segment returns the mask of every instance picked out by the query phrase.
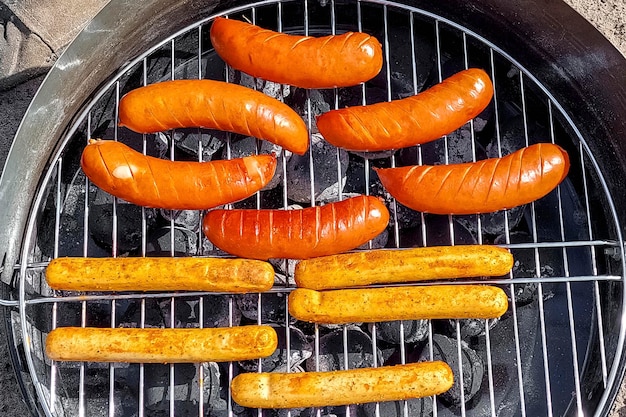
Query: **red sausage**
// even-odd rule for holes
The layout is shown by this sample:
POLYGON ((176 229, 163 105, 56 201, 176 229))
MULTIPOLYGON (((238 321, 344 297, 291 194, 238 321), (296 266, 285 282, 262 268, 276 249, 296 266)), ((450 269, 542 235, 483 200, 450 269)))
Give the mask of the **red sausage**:
POLYGON ((541 143, 524 148, 501 158, 493 158, 471 163, 429 166, 410 166, 398 168, 375 169, 385 189, 401 203, 417 211, 439 214, 469 214, 493 212, 514 207, 532 202, 546 195, 562 182, 569 170, 569 158, 566 152, 559 146, 547 143, 541 143))
POLYGON ((219 209, 208 212, 204 219, 204 232, 208 239, 219 248, 236 256, 264 260, 275 258, 305 259, 344 252, 355 248, 374 238, 386 228, 390 214, 380 198, 369 196, 358 196, 338 202, 297 210, 223 210, 219 209))
POLYGON ((139 133, 152 133, 176 128, 199 127, 228 131, 258 138, 277 144, 295 153, 304 154, 308 147, 308 132, 305 123, 297 113, 285 104, 264 94, 242 86, 211 80, 176 80, 157 83, 135 89, 123 96, 119 104, 119 124, 139 133))
POLYGON ((265 186, 273 176, 276 168, 276 158, 272 155, 259 155, 230 160, 203 162, 170 161, 144 155, 119 142, 98 140, 92 142, 84 149, 81 159, 81 167, 88 178, 96 185, 112 195, 141 206, 181 210, 207 209, 246 198, 265 186))
POLYGON ((424 143, 437 139, 459 128, 482 112, 493 96, 493 86, 487 74, 482 69, 468 69, 451 76, 442 82, 414 96, 389 102, 385 102, 362 106, 351 107, 327 112, 317 118, 317 127, 326 140, 335 146, 354 151, 379 151, 402 148, 424 143))
POLYGON ((232 67, 253 76, 280 83, 306 88, 327 88, 352 86, 371 79, 379 73, 382 67, 383 58, 381 45, 376 38, 361 32, 350 32, 339 35, 332 35, 318 38, 285 34, 268 30, 240 21, 222 18, 216 18, 212 25, 210 34, 212 43, 219 56, 232 67))

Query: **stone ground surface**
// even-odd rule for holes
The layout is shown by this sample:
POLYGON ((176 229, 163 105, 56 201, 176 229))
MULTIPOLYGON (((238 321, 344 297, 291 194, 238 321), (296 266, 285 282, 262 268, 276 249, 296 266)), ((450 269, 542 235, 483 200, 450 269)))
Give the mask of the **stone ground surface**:
MULTIPOLYGON (((626 0, 564 0, 593 24, 626 56, 626 0)), ((30 99, 34 94, 42 78, 40 77, 16 87, 12 90, 0 93, 0 111, 2 115, 0 119, 0 167, 3 166, 9 147, 10 142, 17 128, 19 121, 26 110, 30 99)), ((22 400, 9 360, 9 355, 4 337, 0 334, 0 416, 25 416, 27 412, 22 400)), ((610 417, 626 416, 626 383, 624 383, 615 404, 610 417)), ((4 332, 4 327, 0 327, 0 333, 4 332)))

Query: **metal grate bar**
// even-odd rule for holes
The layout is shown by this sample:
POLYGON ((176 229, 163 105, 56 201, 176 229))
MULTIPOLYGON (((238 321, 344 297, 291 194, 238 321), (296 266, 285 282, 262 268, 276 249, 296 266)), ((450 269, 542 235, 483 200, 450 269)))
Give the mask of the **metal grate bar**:
MULTIPOLYGON (((567 301, 568 319, 570 328, 573 374, 575 389, 575 394, 576 404, 579 416, 583 416, 582 395, 581 391, 578 361, 578 356, 576 340, 577 340, 576 334, 571 287, 571 283, 565 282, 566 289, 567 301)), ((564 222, 563 205, 561 191, 561 184, 556 189, 557 194, 560 232, 562 242, 566 240, 564 222)), ((548 107, 550 126, 550 138, 552 143, 555 143, 554 122, 552 107, 552 103, 549 99, 548 107)), ((562 252, 564 268, 564 275, 568 278, 570 274, 568 254, 566 249, 563 247, 562 252)))
MULTIPOLYGON (((606 389, 608 371, 607 370, 607 364, 604 331, 599 287, 597 281, 594 285, 594 295, 596 311, 596 316, 599 335, 599 343, 601 359, 601 363, 603 383, 606 389)), ((582 143, 579 143, 579 152, 581 160, 581 166, 583 182, 585 208, 586 212, 588 229, 588 235, 589 239, 593 239, 592 221, 590 211, 590 202, 588 183, 585 162, 585 155, 582 143)), ((591 258, 592 274, 597 276, 598 272, 596 254, 594 247, 591 247, 591 258)))
MULTIPOLYGON (((517 316, 517 309, 515 297, 512 296, 510 307, 512 311, 512 315, 514 331, 515 353, 517 368, 518 385, 520 400, 521 417, 526 417, 526 411, 524 389, 521 361, 519 326, 517 316)), ((494 48, 489 48, 490 58, 491 76, 493 87, 494 118, 495 120, 495 132, 497 145, 498 157, 502 157, 502 141, 500 121, 500 114, 498 100, 498 83, 496 78, 494 48)), ((507 245, 511 243, 508 212, 505 210, 504 215, 505 241, 507 245)), ((515 287, 513 283, 509 284, 510 295, 515 294, 515 287)), ((513 278, 513 274, 511 270, 509 277, 513 278)))
MULTIPOLYGON (((542 348, 544 371, 544 375, 546 390, 547 412, 549 417, 553 416, 552 403, 551 384, 549 372, 549 365, 547 345, 543 287, 541 281, 537 286, 540 327, 540 331, 542 348)), ((529 146, 528 123, 524 79, 523 73, 519 72, 520 91, 522 107, 522 116, 524 131, 525 146, 529 146)), ((537 242, 537 225, 535 203, 530 203, 531 211, 531 225, 533 242, 537 242)), ((536 276, 541 276, 541 262, 538 248, 534 248, 534 253, 536 276)))

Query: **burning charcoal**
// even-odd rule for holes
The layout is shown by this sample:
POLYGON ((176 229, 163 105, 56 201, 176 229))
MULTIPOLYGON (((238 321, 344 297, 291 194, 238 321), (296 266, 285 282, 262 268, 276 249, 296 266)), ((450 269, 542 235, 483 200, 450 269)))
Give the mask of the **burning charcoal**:
MULTIPOLYGON (((384 402, 378 403, 379 411, 377 415, 376 411, 377 403, 367 403, 360 406, 364 417, 404 417, 405 415, 404 401, 396 401, 394 402, 384 402)), ((429 416, 432 414, 432 406, 433 402, 432 397, 424 397, 426 398, 413 399, 407 400, 408 416, 414 417, 429 416)))
POLYGON ((230 148, 231 152, 230 155, 232 159, 253 155, 257 153, 262 154, 274 154, 278 158, 275 173, 273 177, 270 181, 264 188, 264 190, 269 190, 278 186, 281 182, 283 178, 283 164, 282 159, 283 151, 288 164, 288 162, 292 155, 291 151, 285 151, 282 147, 267 141, 259 141, 253 137, 247 137, 233 142, 230 148))
MULTIPOLYGON (((460 334, 462 339, 467 339, 472 337, 483 336, 485 335, 485 327, 486 321, 483 319, 463 319, 459 321, 460 329, 460 334)), ((456 320, 449 320, 448 323, 450 330, 452 334, 456 334, 456 320)), ((498 323, 499 319, 498 318, 494 319, 489 319, 489 329, 491 330, 498 323)))
POLYGON ((280 84, 270 81, 264 80, 260 78, 255 78, 247 74, 237 70, 235 70, 231 67, 228 67, 228 72, 229 82, 235 83, 261 92, 266 95, 278 99, 282 99, 288 97, 291 92, 291 86, 286 84, 280 84))
POLYGON ((346 152, 338 149, 329 144, 318 134, 313 134, 310 148, 303 156, 293 155, 287 164, 286 178, 288 185, 288 199, 302 203, 310 203, 311 197, 310 153, 312 152, 313 162, 315 166, 314 189, 315 200, 319 202, 328 202, 337 200, 340 190, 342 191, 345 185, 348 162, 348 156, 346 152), (338 180, 337 152, 339 152, 341 184, 338 180))
POLYGON ((175 132, 173 136, 176 147, 186 153, 194 156, 199 159, 201 149, 201 161, 211 161, 216 153, 224 146, 228 133, 224 131, 214 131, 208 132, 197 129, 180 129, 175 132))
POLYGON ((201 315, 199 301, 192 306, 196 317, 202 316, 203 322, 203 327, 208 328, 226 327, 233 326, 237 326, 241 323, 242 314, 236 306, 235 300, 228 297, 211 295, 202 296, 203 305, 202 303, 203 310, 201 315))
POLYGON ((469 124, 465 124, 464 126, 448 134, 445 140, 439 140, 434 142, 434 146, 438 155, 438 160, 443 163, 447 161, 450 164, 472 162, 474 159, 479 160, 485 158, 485 151, 480 144, 476 143, 472 146, 473 141, 469 124))
POLYGON ((293 96, 286 101, 297 113, 301 115, 307 125, 309 121, 309 107, 311 116, 310 120, 311 124, 310 129, 309 128, 311 134, 315 134, 319 133, 316 123, 316 117, 331 110, 331 103, 335 102, 333 97, 325 97, 324 92, 319 90, 295 89, 293 96), (310 99, 310 108, 308 103, 307 99, 310 99))
POLYGON ((198 234, 183 228, 175 227, 173 231, 167 226, 159 229, 149 236, 147 247, 147 252, 166 253, 172 253, 172 238, 173 240, 173 252, 176 254, 196 254, 198 250, 198 234))
POLYGON ((201 364, 175 364, 174 369, 174 384, 173 391, 170 387, 170 366, 158 364, 144 364, 145 380, 144 402, 150 415, 169 415, 170 398, 172 394, 176 403, 177 415, 196 415, 198 408, 197 402, 200 397, 200 377, 202 381, 202 396, 206 409, 211 408, 211 415, 220 416, 227 416, 227 401, 220 397, 221 386, 220 381, 220 370, 218 364, 211 362, 206 362, 201 364))
MULTIPOLYGON (((521 249, 512 251, 514 262, 512 273, 515 278, 532 278, 537 276, 536 262, 535 257, 534 250, 525 250, 521 249)), ((518 307, 529 304, 538 299, 538 294, 537 290, 538 284, 534 282, 514 284, 514 299, 518 307)), ((532 238, 527 232, 514 232, 510 234, 510 243, 523 243, 532 242, 532 238)), ((540 270, 542 276, 554 276, 555 272, 553 268, 542 263, 540 270)), ((495 239, 494 244, 502 244, 507 243, 504 234, 495 239)), ((508 285, 505 289, 508 292, 510 288, 508 285)))
MULTIPOLYGON (((405 321, 395 321, 381 322, 376 324, 376 335, 377 339, 396 345, 400 344, 402 341, 400 337, 400 324, 403 323, 404 337, 404 343, 414 343, 425 340, 428 335, 429 326, 428 325, 428 320, 407 320, 405 321)), ((369 324, 370 334, 372 330, 372 325, 369 324)))
MULTIPOLYGON (((372 347, 372 341, 369 335, 364 332, 359 328, 354 326, 347 327, 347 336, 348 346, 347 365, 348 369, 372 367, 374 364, 374 357, 372 347)), ((319 371, 328 371, 345 369, 345 362, 343 340, 343 329, 339 330, 335 330, 321 337, 319 341, 319 371)), ((306 362, 306 371, 316 371, 316 362, 314 357, 310 357, 306 362)), ((377 348, 378 364, 382 364, 382 354, 377 348)))
MULTIPOLYGON (((115 211, 117 222, 117 229, 116 244, 118 254, 136 251, 141 246, 142 236, 141 238, 142 208, 132 204, 128 204, 119 200, 115 207, 115 211)), ((114 220, 113 216, 114 212, 112 197, 99 189, 89 207, 89 217, 88 221, 89 233, 96 243, 103 248, 109 250, 113 247, 113 224, 114 220)), ((149 231, 156 225, 156 211, 153 209, 145 209, 147 230, 149 231)))
MULTIPOLYGON (((261 370, 264 372, 292 372, 306 360, 312 356, 313 350, 304 333, 296 327, 290 327, 289 354, 290 361, 288 371, 287 366, 287 347, 286 328, 283 326, 273 326, 277 332, 278 338, 278 344, 277 348, 272 355, 261 360, 261 370)), ((258 369, 258 360, 239 361, 239 365, 247 372, 256 372, 258 369)))
MULTIPOLYGON (((438 215, 430 215, 425 215, 426 239, 427 246, 449 245, 452 243, 450 227, 450 220, 448 216, 438 215)), ((460 245, 467 244, 476 244, 477 240, 464 225, 458 222, 456 218, 453 218, 452 221, 454 244, 460 245)))
POLYGON ((171 210, 161 209, 160 212, 161 216, 169 222, 173 219, 174 225, 193 232, 198 232, 200 229, 201 220, 202 222, 200 211, 196 210, 171 210))
MULTIPOLYGON (((144 326, 148 328, 153 327, 163 327, 167 324, 164 321, 160 306, 155 299, 145 299, 144 326)), ((141 312, 141 301, 132 301, 123 314, 118 325, 119 327, 140 328, 142 323, 141 320, 142 313, 141 312)))
MULTIPOLYGON (((508 210, 490 213, 480 214, 480 232, 490 235, 498 235, 504 233, 507 228, 510 230, 516 227, 524 216, 525 206, 518 206, 508 210)), ((477 217, 476 215, 469 215, 467 216, 458 216, 457 218, 458 222, 466 227, 473 235, 478 236, 479 232, 479 227, 477 217)))
MULTIPOLYGON (((287 295, 282 293, 265 293, 261 295, 262 310, 261 311, 261 323, 276 323, 285 324, 287 315, 286 308, 286 299, 287 295)), ((258 309, 259 295, 254 293, 235 296, 237 306, 245 318, 252 321, 257 322, 258 318, 258 309)), ((296 320, 290 316, 289 319, 290 323, 294 323, 296 320)))
POLYGON ((395 154, 397 150, 385 150, 387 151, 373 152, 368 152, 348 151, 353 154, 361 157, 365 159, 373 160, 380 159, 384 159, 389 158, 395 154))
MULTIPOLYGON (((460 405, 461 399, 459 368, 459 357, 457 349, 457 340, 438 334, 433 334, 433 359, 443 361, 447 363, 454 373, 454 384, 450 390, 440 395, 441 399, 453 405, 460 405)), ((461 352, 462 360, 464 400, 467 403, 477 394, 481 386, 484 374, 484 364, 482 358, 464 342, 461 342, 461 352)), ((426 361, 430 360, 428 349, 425 349, 420 357, 420 361, 426 361)))

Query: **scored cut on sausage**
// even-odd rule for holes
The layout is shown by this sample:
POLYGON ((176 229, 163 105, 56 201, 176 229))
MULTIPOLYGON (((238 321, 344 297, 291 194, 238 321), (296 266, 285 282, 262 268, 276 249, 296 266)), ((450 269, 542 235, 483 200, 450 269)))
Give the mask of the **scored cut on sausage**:
POLYGON ((532 202, 546 195, 558 186, 566 177, 570 166, 568 154, 559 146, 549 143, 539 143, 521 149, 501 158, 491 158, 475 162, 449 165, 430 165, 375 169, 385 189, 402 204, 417 211, 438 214, 469 214, 486 213, 511 208, 532 202))
POLYGON ((217 247, 229 253, 240 257, 265 260, 272 258, 304 259, 344 252, 356 248, 377 236, 388 226, 389 213, 381 198, 361 195, 325 205, 293 210, 216 209, 208 212, 204 219, 203 227, 205 235, 217 247))
POLYGON ((414 96, 391 101, 328 111, 317 118, 317 126, 319 131, 328 142, 338 147, 354 151, 380 151, 403 148, 435 140, 459 128, 482 112, 493 98, 493 86, 487 73, 481 69, 472 68, 460 72, 446 79, 442 82, 414 96))
POLYGON ((178 128, 198 127, 228 131, 269 141, 301 155, 306 152, 309 142, 308 130, 302 118, 287 105, 260 92, 239 85, 213 80, 171 80, 140 87, 129 92, 122 97, 119 104, 119 124, 139 133, 153 133, 178 128))
POLYGON ((210 33, 211 43, 220 57, 230 66, 258 78, 304 88, 327 88, 352 86, 371 79, 381 71, 383 61, 382 46, 375 37, 359 32, 348 32, 343 34, 318 37, 292 35, 273 31, 240 21, 218 17, 213 22, 210 33))
POLYGON ((276 157, 272 155, 257 155, 229 160, 218 160, 206 162, 171 161, 145 155, 120 142, 107 140, 91 140, 84 150, 81 157, 81 166, 85 174, 95 185, 112 195, 141 206, 157 208, 184 210, 202 210, 241 200, 250 196, 265 186, 272 178, 276 169, 276 157))

